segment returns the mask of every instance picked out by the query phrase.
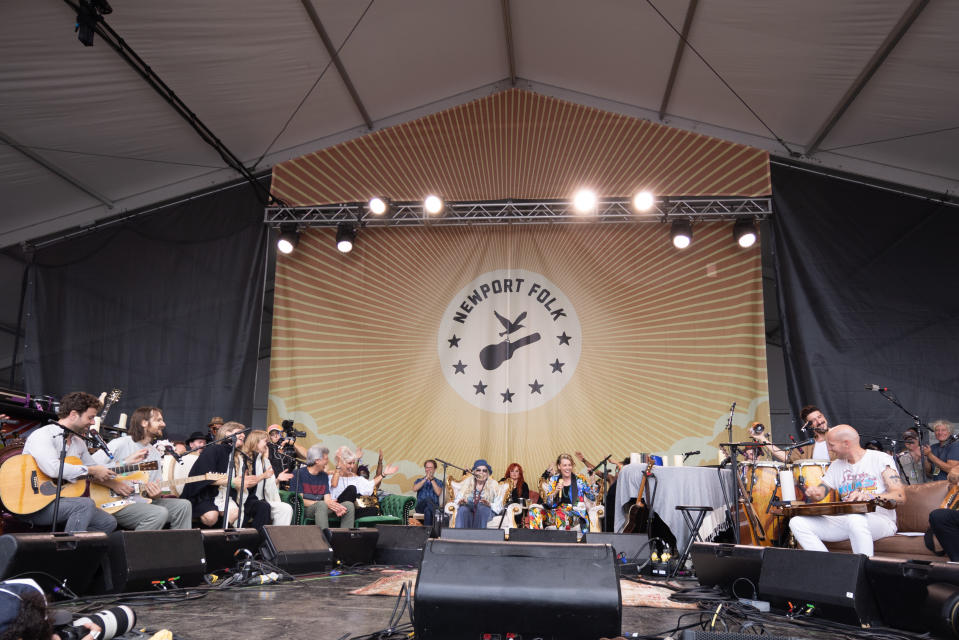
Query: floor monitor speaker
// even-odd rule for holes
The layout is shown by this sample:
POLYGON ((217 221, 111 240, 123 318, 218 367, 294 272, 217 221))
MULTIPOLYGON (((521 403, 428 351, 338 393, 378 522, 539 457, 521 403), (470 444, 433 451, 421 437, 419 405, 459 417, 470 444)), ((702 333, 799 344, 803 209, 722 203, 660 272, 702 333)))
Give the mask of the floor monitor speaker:
POLYGON ((817 615, 843 623, 855 625, 871 625, 881 622, 878 610, 865 573, 866 556, 859 554, 835 553, 794 549, 767 548, 764 553, 759 586, 760 598, 769 601, 774 608, 785 609, 789 602, 814 605, 817 615))
POLYGON ((108 590, 114 592, 154 590, 158 586, 193 587, 201 584, 205 571, 203 537, 198 529, 178 530, 114 531, 109 537, 109 555, 112 584, 108 590))
POLYGON ((425 545, 430 533, 429 528, 421 526, 387 525, 377 525, 378 534, 374 555, 375 564, 398 565, 419 566, 425 545))
POLYGON ((692 545, 691 556, 695 573, 701 586, 718 587, 736 597, 755 599, 758 590, 765 549, 765 547, 719 543, 711 543, 697 542, 692 545))
POLYGON ((334 553, 322 530, 314 525, 300 525, 284 526, 266 525, 264 529, 264 541, 261 547, 261 554, 264 560, 292 574, 300 574, 321 572, 332 566, 334 553))
POLYGON ((589 532, 584 537, 583 542, 589 544, 610 544, 617 553, 617 559, 621 562, 643 562, 650 558, 649 539, 646 534, 633 533, 589 532))
POLYGON ((614 555, 608 546, 600 545, 479 542, 436 539, 427 541, 415 588, 415 635, 418 640, 449 640, 500 637, 541 638, 545 640, 579 640, 620 636, 622 620, 621 596, 614 555))
POLYGON ((467 529, 443 528, 440 533, 440 538, 450 540, 471 541, 505 542, 505 530, 501 529, 467 529))
POLYGON ((330 528, 322 531, 333 550, 334 561, 346 566, 373 564, 374 554, 378 536, 378 531, 374 528, 330 528))
POLYGON ((202 529, 203 542, 207 573, 214 573, 227 569, 233 570, 236 566, 238 561, 235 553, 240 549, 246 549, 255 554, 260 544, 260 536, 258 530, 251 528, 242 528, 240 529, 202 529))
POLYGON ((101 532, 78 532, 74 533, 28 533, 8 534, 0 536, 0 580, 24 573, 48 574, 56 580, 56 584, 52 583, 50 578, 32 576, 45 591, 64 585, 79 596, 105 592, 110 586, 109 567, 107 553, 109 543, 107 535, 101 532))
POLYGON ((510 542, 562 543, 578 543, 578 531, 534 529, 517 528, 510 530, 509 537, 510 542))

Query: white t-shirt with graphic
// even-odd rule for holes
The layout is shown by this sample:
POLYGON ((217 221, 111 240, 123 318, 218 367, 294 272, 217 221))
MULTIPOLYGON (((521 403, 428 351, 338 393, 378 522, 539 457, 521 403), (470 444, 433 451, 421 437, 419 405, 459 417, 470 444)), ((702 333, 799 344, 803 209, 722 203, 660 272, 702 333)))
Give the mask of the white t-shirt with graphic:
MULTIPOLYGON (((844 460, 836 459, 829 466, 823 478, 823 483, 837 490, 841 498, 854 491, 860 490, 876 495, 886 492, 887 486, 881 475, 888 466, 896 474, 895 462, 889 454, 873 450, 865 450, 864 456, 854 465, 844 460)), ((877 506, 876 513, 884 516, 896 523, 896 511, 877 506)))

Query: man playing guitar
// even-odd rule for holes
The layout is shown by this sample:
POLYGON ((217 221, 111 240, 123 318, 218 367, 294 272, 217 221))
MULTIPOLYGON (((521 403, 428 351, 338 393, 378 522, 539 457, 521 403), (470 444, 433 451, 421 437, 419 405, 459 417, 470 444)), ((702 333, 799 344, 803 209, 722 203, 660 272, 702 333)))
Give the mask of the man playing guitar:
MULTIPOLYGON (((82 392, 71 392, 61 399, 57 423, 44 426, 33 431, 26 440, 23 453, 32 456, 38 468, 45 474, 55 479, 59 472, 59 462, 63 438, 67 432, 61 426, 78 435, 86 435, 102 405, 95 396, 82 392)), ((93 500, 85 497, 66 497, 60 499, 57 524, 65 523, 65 532, 90 531, 100 531, 109 533, 116 529, 117 523, 113 516, 97 508, 93 500)), ((101 484, 115 488, 123 484, 116 480, 116 474, 106 466, 97 464, 88 450, 85 441, 70 434, 67 441, 66 455, 79 458, 83 464, 63 463, 63 484, 72 483, 86 476, 101 484)), ((52 525, 55 506, 53 502, 34 513, 21 515, 22 519, 38 525, 52 525)))
MULTIPOLYGON (((883 452, 862 449, 857 431, 849 425, 839 425, 830 430, 826 436, 829 453, 836 458, 829 466, 823 478, 823 485, 806 488, 806 496, 814 501, 822 500, 830 488, 836 489, 844 502, 859 501, 878 501, 900 503, 906 501, 903 484, 895 469, 895 463, 891 456, 883 452)), ((853 552, 873 556, 873 540, 895 534, 897 529, 895 509, 877 507, 874 513, 819 516, 799 516, 791 518, 789 525, 797 543, 806 550, 828 551, 823 541, 850 540, 853 552)))
MULTIPOLYGON (((133 494, 134 486, 121 476, 118 480, 120 487, 113 491, 122 499, 126 499, 131 502, 113 515, 121 528, 141 530, 162 529, 168 522, 171 529, 191 529, 192 504, 186 500, 168 497, 164 499, 160 484, 161 472, 157 469, 149 472, 139 472, 148 480, 143 488, 146 497, 133 494)), ((166 425, 161 410, 156 407, 140 407, 133 412, 127 435, 113 439, 109 444, 109 449, 117 459, 137 459, 160 462, 161 458, 159 451, 152 445, 153 441, 162 437, 166 425)), ((107 455, 99 450, 93 457, 95 461, 106 463, 107 455)))

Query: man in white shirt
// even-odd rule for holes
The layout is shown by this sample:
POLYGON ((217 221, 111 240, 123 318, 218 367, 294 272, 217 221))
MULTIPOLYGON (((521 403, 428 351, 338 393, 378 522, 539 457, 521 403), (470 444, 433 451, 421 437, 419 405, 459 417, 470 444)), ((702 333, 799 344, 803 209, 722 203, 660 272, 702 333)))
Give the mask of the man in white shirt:
MULTIPOLYGON (((71 392, 61 399, 57 422, 36 429, 28 436, 22 453, 33 457, 40 471, 55 480, 59 472, 60 456, 64 436, 68 437, 66 455, 80 459, 82 464, 64 463, 62 476, 64 484, 75 482, 88 476, 94 481, 108 486, 116 484, 114 472, 105 466, 96 463, 88 451, 86 442, 80 437, 87 434, 102 405, 95 396, 82 392, 71 392)), ((116 529, 117 523, 113 516, 96 507, 92 499, 84 497, 61 498, 57 518, 57 524, 66 523, 63 530, 67 532, 94 531, 109 533, 116 529)), ((53 525, 54 502, 39 511, 19 517, 38 525, 53 525)))
MULTIPOLYGON (((893 458, 887 453, 862 449, 857 431, 849 425, 840 425, 828 431, 826 440, 829 451, 836 458, 828 467, 820 486, 806 488, 806 495, 814 501, 822 500, 830 489, 836 489, 843 501, 859 501, 881 499, 897 504, 905 502, 904 486, 897 472, 893 458)), ((873 556, 873 540, 893 535, 897 530, 895 510, 878 506, 873 513, 826 516, 798 516, 790 519, 789 526, 798 544, 805 550, 827 551, 824 541, 850 540, 853 552, 873 556)))
MULTIPOLYGON (((161 484, 162 480, 159 468, 162 455, 151 443, 163 437, 163 430, 166 426, 161 410, 156 407, 140 407, 133 412, 129 424, 128 434, 111 440, 108 446, 116 460, 123 460, 140 456, 143 462, 157 461, 158 469, 147 472, 149 481, 140 488, 146 495, 133 494, 135 486, 120 476, 121 487, 114 490, 120 497, 134 501, 113 514, 122 529, 146 530, 161 529, 167 524, 173 529, 191 529, 192 505, 186 500, 164 496, 161 484)), ((94 454, 94 460, 101 462, 107 462, 106 454, 102 451, 94 454)))

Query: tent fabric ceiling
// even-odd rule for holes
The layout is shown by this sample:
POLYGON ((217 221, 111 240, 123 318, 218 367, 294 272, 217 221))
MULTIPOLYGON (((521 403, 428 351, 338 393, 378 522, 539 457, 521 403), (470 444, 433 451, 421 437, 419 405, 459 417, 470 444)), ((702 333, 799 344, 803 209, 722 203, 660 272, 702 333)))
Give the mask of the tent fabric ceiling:
POLYGON ((492 95, 273 166, 272 194, 288 205, 302 206, 366 201, 375 195, 398 201, 416 201, 431 193, 452 201, 567 199, 584 186, 608 197, 629 197, 644 189, 661 196, 762 196, 771 194, 768 154, 761 150, 512 88, 492 95))
MULTIPOLYGON (((113 0, 107 22, 251 171, 267 170, 275 164, 370 133, 304 4, 310 2, 376 131, 510 88, 510 69, 514 67, 516 87, 749 145, 783 156, 804 154, 906 14, 916 16, 807 161, 939 193, 959 193, 959 38, 959 3, 918 0, 805 1, 699 0, 685 48, 667 101, 667 87, 682 24, 691 0, 594 0, 463 1, 427 0, 352 2, 279 0, 267 4, 245 0, 140 2, 113 0), (504 26, 504 4, 508 10, 511 40, 504 26), (728 83, 736 95, 707 67, 703 59, 728 83)), ((97 35, 93 47, 83 47, 72 33, 76 15, 65 1, 5 2, 1 13, 8 28, 0 45, 0 246, 10 245, 234 180, 238 174, 97 35)))

